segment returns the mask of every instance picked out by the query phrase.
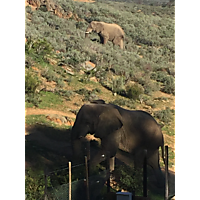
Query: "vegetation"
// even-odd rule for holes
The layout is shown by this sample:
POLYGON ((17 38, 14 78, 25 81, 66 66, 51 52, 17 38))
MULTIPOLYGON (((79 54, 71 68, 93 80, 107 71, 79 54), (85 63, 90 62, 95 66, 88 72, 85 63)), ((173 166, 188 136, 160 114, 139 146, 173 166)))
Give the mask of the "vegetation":
MULTIPOLYGON (((124 1, 112 1, 98 0, 94 3, 85 3, 68 0, 52 0, 61 11, 62 16, 72 16, 68 18, 60 17, 49 11, 45 5, 35 10, 28 6, 26 8, 26 27, 25 36, 27 40, 25 44, 25 52, 26 56, 25 67, 25 95, 26 107, 53 108, 64 111, 70 111, 76 114, 83 103, 95 99, 101 98, 111 103, 130 109, 142 109, 153 114, 157 121, 163 125, 162 129, 169 137, 174 137, 174 127, 172 127, 174 120, 174 111, 170 106, 170 97, 175 96, 175 81, 174 66, 175 58, 174 35, 174 8, 173 4, 138 4, 128 0, 124 1), (125 49, 123 50, 109 42, 105 45, 100 44, 98 35, 92 33, 88 39, 84 38, 86 27, 93 20, 119 24, 125 32, 125 49), (89 61, 95 64, 95 69, 88 71, 84 68, 85 61, 89 61), (157 91, 167 93, 161 97, 153 97, 157 91), (91 82, 91 81, 94 76, 98 83, 91 82), (74 104, 70 102, 75 98, 77 99, 74 104), (65 106, 70 103, 70 108, 65 106), (109 94, 109 99, 105 96, 109 94), (152 110, 156 107, 156 111, 152 110)), ((56 140, 70 140, 69 136, 65 132, 68 127, 65 124, 59 125, 46 119, 44 115, 31 115, 26 117, 26 126, 48 126, 48 129, 42 130, 47 136, 56 140)), ((41 165, 38 171, 33 168, 26 168, 26 189, 27 199, 39 199, 44 198, 44 179, 41 165)), ((142 183, 140 173, 133 170, 126 166, 121 166, 115 171, 119 176, 118 184, 123 188, 131 191, 135 189, 139 195, 141 191, 140 183, 142 183)), ((44 162, 45 159, 51 157, 55 158, 59 157, 59 167, 63 161, 63 157, 50 152, 33 142, 26 141, 26 157, 30 158, 34 157, 37 162, 44 162), (40 157, 37 155, 40 151, 40 157)), ((53 182, 54 186, 67 182, 68 176, 62 172, 54 175, 59 178, 53 182)), ((174 163, 174 152, 169 150, 170 168, 174 163)), ((80 172, 73 172, 73 180, 85 176, 80 172)), ((52 186, 53 177, 49 177, 48 182, 48 187, 52 186)), ((163 199, 156 196, 152 199, 163 199)))
MULTIPOLYGON (((155 6, 124 2, 118 3, 99 1, 93 4, 87 4, 68 0, 66 1, 58 1, 54 1, 61 6, 66 15, 70 12, 79 17, 78 21, 73 18, 67 19, 60 18, 51 12, 47 12, 41 9, 31 11, 27 6, 26 11, 26 38, 28 39, 26 45, 26 51, 27 59, 31 54, 35 61, 43 61, 49 62, 49 58, 56 57, 59 63, 67 65, 72 65, 75 69, 79 70, 83 62, 89 60, 93 62, 97 65, 98 69, 95 74, 96 77, 100 77, 100 82, 111 89, 112 91, 120 94, 128 80, 132 80, 137 82, 142 85, 146 94, 150 94, 154 91, 160 90, 170 94, 174 94, 174 78, 170 73, 174 68, 174 55, 175 51, 174 46, 174 6, 155 6), (88 24, 92 20, 102 21, 119 24, 124 30, 126 34, 125 47, 124 51, 115 46, 114 49, 111 42, 104 46, 89 39, 84 39, 84 33, 88 24), (106 72, 107 68, 111 69, 114 76, 119 75, 121 78, 109 80, 106 72), (56 56, 55 51, 60 51, 56 56), (111 80, 111 85, 107 84, 111 80)), ((53 80, 58 83, 58 78, 53 70, 50 70, 43 74, 49 81, 53 80)), ((91 39, 98 39, 98 35, 92 34, 91 39)), ((61 88, 65 85, 60 80, 59 84, 61 88)))
POLYGON ((125 165, 121 165, 117 167, 114 172, 115 180, 116 178, 119 187, 125 190, 130 191, 135 191, 135 194, 138 195, 142 195, 142 176, 142 170, 136 170, 132 167, 130 167, 125 165))

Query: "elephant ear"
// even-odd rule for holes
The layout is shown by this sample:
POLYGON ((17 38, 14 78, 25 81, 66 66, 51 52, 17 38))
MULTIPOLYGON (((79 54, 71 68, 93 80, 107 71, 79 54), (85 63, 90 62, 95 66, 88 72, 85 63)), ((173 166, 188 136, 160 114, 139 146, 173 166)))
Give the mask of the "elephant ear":
POLYGON ((122 118, 120 114, 117 109, 113 108, 108 108, 99 115, 99 119, 96 130, 95 135, 97 137, 102 138, 108 134, 109 134, 119 129, 123 126, 122 118))
POLYGON ((95 31, 98 33, 103 31, 104 29, 103 24, 100 22, 96 22, 95 25, 95 31))

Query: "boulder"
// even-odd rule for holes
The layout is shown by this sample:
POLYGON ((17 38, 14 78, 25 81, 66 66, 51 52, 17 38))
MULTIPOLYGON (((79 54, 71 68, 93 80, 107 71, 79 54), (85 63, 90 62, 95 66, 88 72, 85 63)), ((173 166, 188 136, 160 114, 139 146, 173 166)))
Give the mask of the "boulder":
POLYGON ((46 117, 47 119, 56 123, 60 125, 64 124, 68 126, 73 126, 73 121, 64 116, 55 114, 48 114, 46 117))
POLYGON ((90 71, 94 69, 95 69, 96 65, 93 63, 89 61, 85 61, 82 65, 82 66, 86 71, 90 71))

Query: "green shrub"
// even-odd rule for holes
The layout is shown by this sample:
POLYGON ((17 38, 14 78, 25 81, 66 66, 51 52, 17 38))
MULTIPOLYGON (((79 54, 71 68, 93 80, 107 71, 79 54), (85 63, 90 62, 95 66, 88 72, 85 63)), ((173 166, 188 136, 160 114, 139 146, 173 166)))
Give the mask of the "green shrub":
POLYGON ((111 90, 115 93, 116 93, 120 94, 124 92, 125 86, 125 82, 123 77, 116 77, 118 78, 113 78, 112 83, 111 90))
POLYGON ((36 90, 36 89, 40 84, 40 82, 37 76, 32 73, 28 72, 25 76, 25 93, 27 94, 31 94, 29 93, 35 94, 36 90))
POLYGON ((125 165, 121 165, 117 167, 116 168, 114 172, 113 171, 114 175, 115 179, 116 179, 119 186, 121 188, 128 191, 135 191, 136 195, 141 195, 142 193, 143 182, 142 179, 143 175, 142 174, 142 169, 135 170, 133 167, 130 167, 125 165))
POLYGON ((169 108, 170 107, 166 107, 166 109, 164 110, 162 110, 154 112, 154 117, 155 117, 165 124, 168 124, 173 120, 174 116, 174 110, 169 108))
POLYGON ((41 75, 47 79, 47 81, 51 82, 52 81, 58 82, 59 80, 59 78, 56 72, 55 73, 52 69, 48 68, 46 68, 41 71, 41 75))
POLYGON ((57 82, 57 86, 60 88, 66 87, 65 86, 65 82, 61 79, 60 78, 57 82))
POLYGON ((37 88, 40 84, 40 82, 37 76, 29 72, 25 75, 25 101, 32 104, 36 106, 38 106, 41 101, 40 94, 35 92, 37 88))
POLYGON ((166 93, 175 95, 175 79, 171 76, 167 76, 163 84, 164 86, 162 89, 162 91, 166 93))
POLYGON ((115 99, 116 100, 109 102, 112 104, 114 104, 120 106, 126 106, 131 109, 135 109, 136 107, 135 105, 135 101, 130 99, 126 99, 119 98, 115 99))
MULTIPOLYGON (((44 198, 44 194, 45 184, 44 175, 39 175, 35 173, 30 169, 31 170, 26 170, 25 181, 25 189, 26 199, 37 200, 39 199, 44 198)), ((49 178, 48 181, 49 183, 49 178)))
POLYGON ((142 85, 136 84, 133 85, 128 85, 126 88, 126 94, 128 98, 135 100, 139 100, 141 98, 139 98, 141 94, 145 93, 143 92, 143 88, 140 86, 142 85))

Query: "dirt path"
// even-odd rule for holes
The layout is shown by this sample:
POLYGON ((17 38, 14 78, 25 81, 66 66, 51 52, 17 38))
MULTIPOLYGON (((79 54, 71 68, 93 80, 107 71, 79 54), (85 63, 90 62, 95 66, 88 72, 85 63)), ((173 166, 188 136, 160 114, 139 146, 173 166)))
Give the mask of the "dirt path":
POLYGON ((76 115, 69 111, 64 112, 56 110, 48 109, 40 109, 36 108, 38 109, 32 108, 26 108, 25 113, 25 115, 45 115, 52 114, 56 114, 69 117, 70 118, 76 118, 76 115))

